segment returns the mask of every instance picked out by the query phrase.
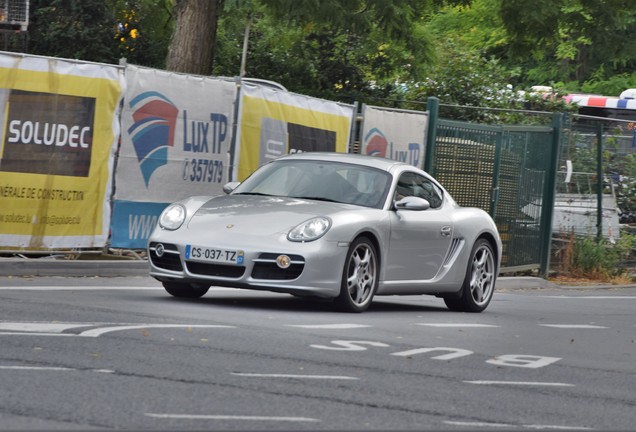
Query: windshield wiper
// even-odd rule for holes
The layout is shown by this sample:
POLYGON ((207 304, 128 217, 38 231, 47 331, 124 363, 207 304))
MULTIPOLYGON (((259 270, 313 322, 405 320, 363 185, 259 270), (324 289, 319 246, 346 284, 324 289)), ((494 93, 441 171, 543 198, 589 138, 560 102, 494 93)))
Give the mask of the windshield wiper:
POLYGON ((265 194, 267 193, 251 192, 240 192, 232 194, 235 195, 246 195, 263 196, 275 196, 277 195, 265 194))
POLYGON ((341 201, 336 200, 324 197, 312 196, 290 196, 290 198, 303 199, 315 200, 319 201, 332 202, 337 203, 341 203, 341 201))

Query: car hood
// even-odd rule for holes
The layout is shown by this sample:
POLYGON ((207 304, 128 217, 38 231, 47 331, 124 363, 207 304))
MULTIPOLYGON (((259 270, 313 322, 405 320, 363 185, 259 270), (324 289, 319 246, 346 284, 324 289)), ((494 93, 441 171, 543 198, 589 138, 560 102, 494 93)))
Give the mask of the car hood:
POLYGON ((282 197, 259 196, 249 195, 226 195, 212 198, 200 207, 193 215, 188 225, 188 229, 202 232, 202 233, 221 229, 225 230, 231 228, 232 232, 238 234, 256 235, 260 236, 278 233, 285 233, 300 223, 312 217, 320 215, 325 216, 356 207, 351 205, 338 203, 282 197))

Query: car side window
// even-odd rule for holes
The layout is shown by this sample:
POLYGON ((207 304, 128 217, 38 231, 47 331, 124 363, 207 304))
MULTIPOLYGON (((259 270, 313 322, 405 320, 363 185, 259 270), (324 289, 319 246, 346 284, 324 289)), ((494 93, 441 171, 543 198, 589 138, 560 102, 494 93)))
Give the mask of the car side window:
POLYGON ((430 204, 431 208, 439 208, 443 201, 443 195, 442 191, 437 185, 427 178, 419 174, 412 172, 405 172, 399 177, 396 189, 396 200, 398 200, 408 196, 412 196, 426 199, 430 204))

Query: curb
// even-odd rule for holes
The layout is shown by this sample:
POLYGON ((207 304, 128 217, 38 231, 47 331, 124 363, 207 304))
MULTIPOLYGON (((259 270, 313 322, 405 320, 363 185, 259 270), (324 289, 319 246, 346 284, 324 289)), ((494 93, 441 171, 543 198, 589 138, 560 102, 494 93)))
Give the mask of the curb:
POLYGON ((144 260, 73 260, 37 259, 7 258, 9 259, 0 259, 0 277, 54 277, 58 276, 65 277, 115 277, 148 276, 149 268, 148 262, 144 260))
POLYGON ((525 276, 517 276, 513 277, 498 277, 495 286, 495 291, 500 290, 543 289, 550 288, 555 289, 563 287, 544 279, 537 277, 525 276))

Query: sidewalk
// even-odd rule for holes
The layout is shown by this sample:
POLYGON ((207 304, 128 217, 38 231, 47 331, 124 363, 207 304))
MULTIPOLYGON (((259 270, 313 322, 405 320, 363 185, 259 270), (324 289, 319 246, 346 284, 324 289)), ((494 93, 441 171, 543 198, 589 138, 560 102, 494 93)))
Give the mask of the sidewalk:
MULTIPOLYGON (((64 260, 49 258, 0 258, 0 277, 125 277, 148 276, 149 266, 148 262, 144 260, 121 259, 105 260, 64 260)), ((502 277, 497 278, 496 289, 501 290, 561 288, 612 288, 629 287, 636 288, 636 284, 630 285, 596 285, 574 286, 562 286, 538 277, 520 276, 502 277)))

